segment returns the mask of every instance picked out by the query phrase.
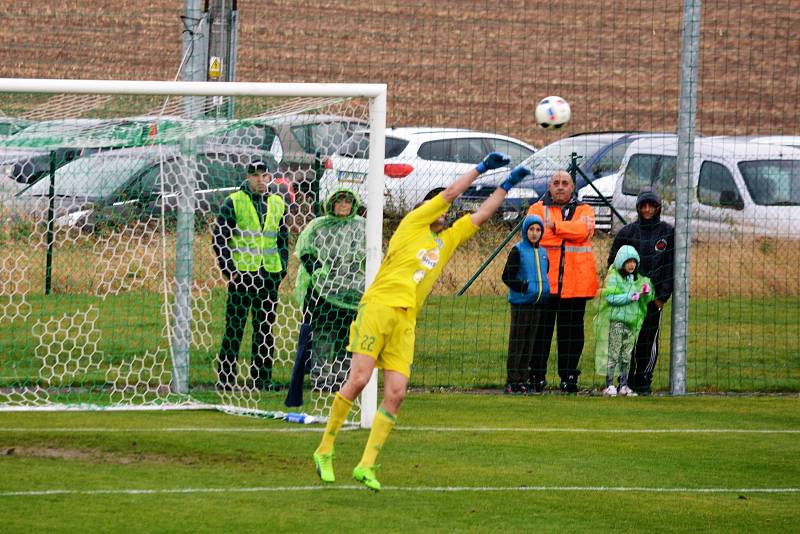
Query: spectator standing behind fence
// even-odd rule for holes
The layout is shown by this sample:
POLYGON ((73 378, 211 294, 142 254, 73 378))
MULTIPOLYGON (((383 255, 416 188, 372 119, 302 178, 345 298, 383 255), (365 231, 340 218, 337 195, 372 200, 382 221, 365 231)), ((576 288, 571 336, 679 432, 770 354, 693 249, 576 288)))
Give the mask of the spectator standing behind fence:
POLYGON ((253 162, 247 169, 247 179, 240 189, 227 197, 219 213, 213 233, 213 247, 222 273, 228 280, 228 291, 226 305, 225 329, 218 358, 218 389, 230 390, 236 385, 238 353, 248 316, 252 310, 252 334, 250 375, 257 389, 272 390, 273 344, 272 327, 275 320, 279 286, 286 273, 288 258, 288 232, 285 222, 286 203, 278 192, 271 192, 273 175, 278 170, 275 161, 253 162))
POLYGON ((638 395, 627 385, 633 347, 647 311, 648 303, 653 300, 651 280, 638 272, 640 258, 634 246, 625 245, 620 248, 605 280, 605 284, 600 293, 598 312, 593 321, 596 344, 595 351, 595 362, 596 372, 606 376, 603 396, 634 396, 638 395), (615 374, 618 378, 619 390, 613 384, 615 374))
MULTIPOLYGON (((317 389, 328 391, 337 391, 345 379, 349 366, 349 358, 346 349, 349 336, 349 328, 356 315, 365 284, 366 232, 366 220, 357 214, 361 199, 352 190, 342 188, 334 191, 328 196, 323 205, 324 215, 313 219, 298 237, 294 253, 300 261, 295 288, 295 299, 304 303, 304 316, 309 326, 308 333, 311 337, 310 354, 313 364, 311 370, 312 378, 317 389)), ((301 340, 298 345, 309 346, 301 340)))
POLYGON ((543 218, 545 230, 539 245, 547 251, 549 262, 549 272, 550 296, 542 309, 540 326, 536 332, 532 370, 535 392, 542 391, 546 384, 546 369, 554 330, 557 324, 558 368, 561 392, 574 393, 578 391, 579 364, 584 342, 584 319, 586 302, 596 296, 598 283, 591 239, 594 233, 595 223, 594 211, 591 207, 578 201, 573 180, 569 173, 560 170, 551 177, 547 191, 542 199, 530 207, 528 213, 543 218))
POLYGON ((648 306, 646 315, 637 339, 631 364, 629 384, 632 389, 639 394, 649 394, 651 390, 653 375, 658 356, 658 341, 662 309, 672 294, 673 288, 674 242, 674 230, 671 225, 660 220, 661 210, 661 199, 655 191, 644 191, 639 194, 636 202, 638 219, 622 228, 613 241, 607 262, 609 266, 613 263, 617 252, 624 245, 633 246, 639 253, 641 258, 639 271, 653 281, 654 299, 648 306))
POLYGON ((527 215, 521 226, 521 240, 510 250, 501 280, 509 287, 510 319, 507 365, 507 383, 504 390, 505 394, 523 394, 534 390, 533 378, 530 373, 536 332, 538 327, 541 307, 549 295, 548 268, 547 253, 539 248, 539 243, 544 232, 544 223, 539 216, 527 215))

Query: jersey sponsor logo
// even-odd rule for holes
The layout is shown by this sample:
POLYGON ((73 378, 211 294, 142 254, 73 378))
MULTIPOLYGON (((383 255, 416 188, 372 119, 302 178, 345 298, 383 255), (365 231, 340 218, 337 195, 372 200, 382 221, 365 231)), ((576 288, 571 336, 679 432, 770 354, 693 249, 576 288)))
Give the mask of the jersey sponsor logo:
POLYGON ((661 252, 667 249, 667 243, 666 239, 662 239, 664 238, 658 240, 655 244, 655 250, 661 252))
POLYGON ((412 278, 415 283, 418 284, 422 281, 425 275, 426 271, 420 269, 420 270, 415 271, 412 278))
POLYGON ((434 248, 430 250, 421 249, 417 254, 417 257, 420 261, 420 265, 430 270, 434 268, 437 264, 440 258, 440 252, 438 248, 434 248))

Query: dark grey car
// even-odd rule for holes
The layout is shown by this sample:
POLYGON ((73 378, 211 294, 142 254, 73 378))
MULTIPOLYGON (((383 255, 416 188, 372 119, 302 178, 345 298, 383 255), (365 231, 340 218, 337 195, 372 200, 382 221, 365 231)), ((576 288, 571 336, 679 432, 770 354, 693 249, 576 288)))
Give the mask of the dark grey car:
POLYGON ((226 131, 206 137, 206 147, 229 146, 239 146, 268 151, 274 151, 273 144, 276 137, 280 141, 282 153, 282 167, 293 183, 295 190, 305 192, 313 190, 320 158, 332 155, 356 131, 368 125, 367 121, 352 117, 327 114, 292 114, 283 116, 243 120, 226 131))
MULTIPOLYGON (((6 211, 41 221, 46 220, 51 196, 54 204, 54 218, 57 226, 76 227, 85 231, 95 230, 98 226, 126 224, 134 220, 144 220, 160 217, 162 210, 172 214, 177 206, 179 193, 187 182, 195 195, 196 216, 213 214, 226 196, 237 189, 245 179, 247 166, 252 161, 273 157, 270 153, 245 148, 225 147, 215 150, 206 150, 188 157, 172 146, 155 146, 130 148, 97 153, 71 162, 56 171, 51 193, 51 179, 42 179, 28 189, 3 203, 6 211)), ((287 201, 291 202, 291 190, 284 189, 287 201)))

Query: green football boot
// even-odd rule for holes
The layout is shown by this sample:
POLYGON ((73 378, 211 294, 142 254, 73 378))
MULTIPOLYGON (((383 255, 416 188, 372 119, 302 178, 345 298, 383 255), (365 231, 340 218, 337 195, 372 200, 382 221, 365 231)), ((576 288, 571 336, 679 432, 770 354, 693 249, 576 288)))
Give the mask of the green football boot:
POLYGON ((328 454, 317 454, 316 451, 313 455, 313 459, 316 469, 316 471, 322 481, 330 483, 334 482, 335 478, 333 466, 333 450, 328 454))
POLYGON ((353 471, 353 478, 357 481, 362 483, 369 489, 377 492, 381 490, 381 485, 375 476, 375 471, 378 466, 368 467, 357 466, 353 471))

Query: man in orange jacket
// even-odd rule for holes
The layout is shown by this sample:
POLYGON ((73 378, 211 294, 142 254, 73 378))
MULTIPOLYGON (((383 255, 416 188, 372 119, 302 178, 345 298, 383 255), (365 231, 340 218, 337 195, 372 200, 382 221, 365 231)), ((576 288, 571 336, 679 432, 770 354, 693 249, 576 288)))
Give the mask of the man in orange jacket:
POLYGON ((595 297, 598 290, 598 281, 591 239, 594 233, 595 221, 594 212, 591 206, 578 202, 571 174, 560 170, 551 177, 547 191, 540 201, 530 207, 527 214, 538 215, 545 223, 545 230, 539 245, 548 252, 549 266, 548 276, 551 290, 551 294, 544 307, 534 343, 534 354, 531 371, 533 391, 541 392, 546 384, 546 370, 554 328, 557 324, 558 364, 561 391, 568 393, 578 392, 579 363, 584 343, 584 318, 586 302, 595 297))

